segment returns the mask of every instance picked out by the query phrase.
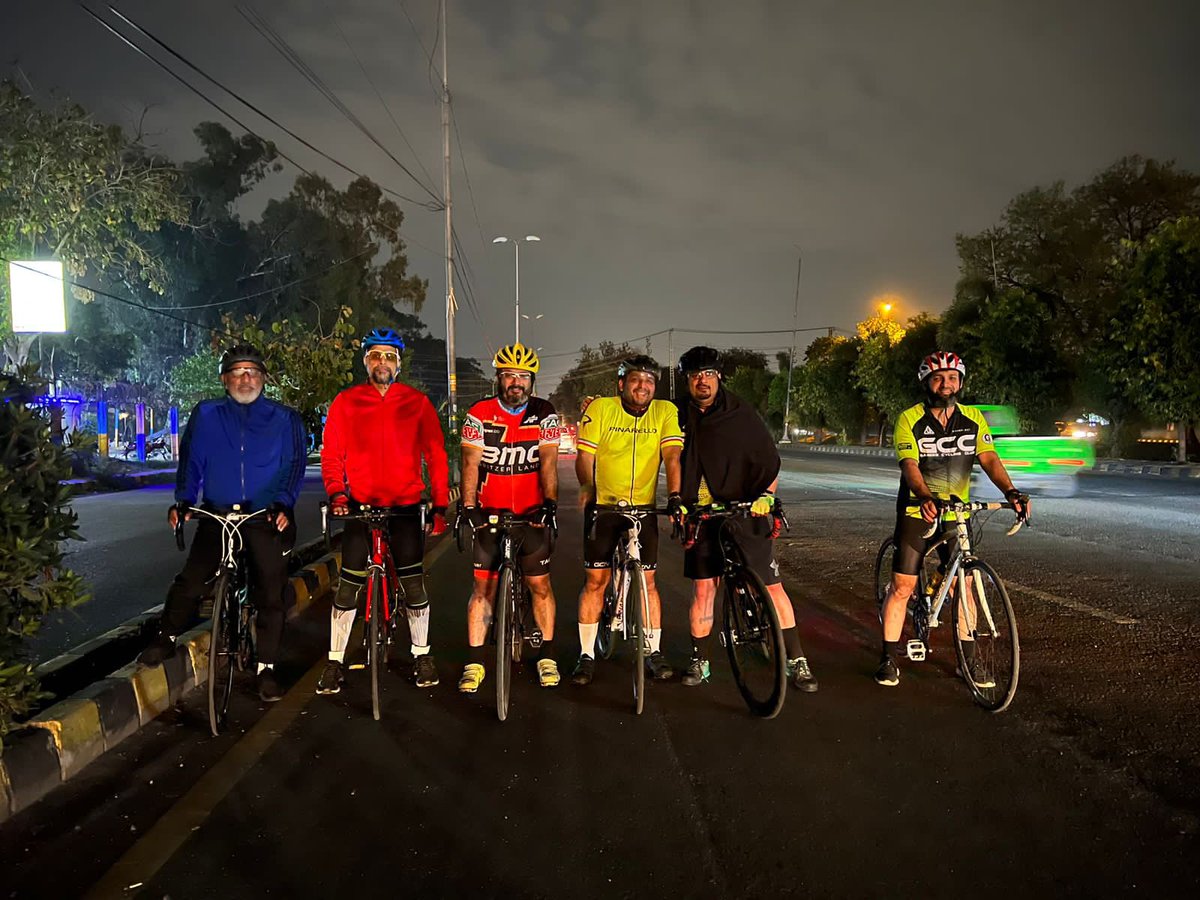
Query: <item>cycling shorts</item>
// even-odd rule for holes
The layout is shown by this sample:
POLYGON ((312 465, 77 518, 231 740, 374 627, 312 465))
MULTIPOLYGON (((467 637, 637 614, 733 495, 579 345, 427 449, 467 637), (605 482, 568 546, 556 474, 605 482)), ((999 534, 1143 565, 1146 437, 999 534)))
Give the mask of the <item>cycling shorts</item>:
MULTIPOLYGON (((604 569, 611 568, 613 554, 618 544, 624 537, 630 521, 624 515, 608 512, 597 513, 589 507, 584 514, 584 557, 585 567, 591 569, 604 569), (592 526, 593 520, 595 524, 594 532, 592 526)), ((640 518, 641 526, 639 537, 641 548, 641 563, 643 570, 652 571, 657 567, 658 533, 657 515, 648 514, 640 518)))
MULTIPOLYGON (((922 520, 899 512, 893 537, 896 547, 893 557, 892 569, 894 573, 914 576, 918 574, 923 559, 934 543, 946 534, 954 535, 956 527, 953 522, 942 521, 937 532, 930 538, 922 537, 930 525, 922 520)), ((945 569, 957 544, 957 538, 952 538, 939 546, 937 551, 940 561, 939 569, 945 569)), ((968 530, 972 526, 968 520, 968 530)))
MULTIPOLYGON (((548 574, 551 555, 549 528, 525 525, 515 529, 513 536, 518 545, 517 553, 522 573, 526 576, 543 576, 548 574)), ((490 529, 483 529, 474 532, 473 565, 476 577, 486 577, 487 573, 498 572, 502 561, 499 533, 490 529)))
MULTIPOLYGON (((418 513, 419 505, 412 505, 413 513, 393 516, 388 521, 388 542, 393 564, 398 577, 420 575, 423 570, 423 558, 425 546, 425 534, 418 513)), ((370 527, 361 520, 352 519, 346 521, 342 536, 342 568, 354 571, 365 571, 371 551, 370 527)))
POLYGON ((695 580, 717 578, 724 574, 725 560, 720 546, 719 531, 723 523, 734 532, 748 568, 760 577, 764 584, 768 586, 781 583, 780 570, 774 556, 774 542, 771 536, 774 526, 772 517, 753 516, 749 518, 708 519, 701 522, 697 530, 695 543, 684 553, 684 573, 687 578, 695 580))

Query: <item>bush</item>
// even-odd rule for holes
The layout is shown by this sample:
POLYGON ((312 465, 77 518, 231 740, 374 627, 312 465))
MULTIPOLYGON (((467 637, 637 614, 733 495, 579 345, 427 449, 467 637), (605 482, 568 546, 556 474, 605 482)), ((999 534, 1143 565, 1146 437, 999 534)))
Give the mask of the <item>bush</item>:
POLYGON ((68 451, 52 443, 45 411, 27 404, 43 387, 31 379, 32 371, 15 374, 0 373, 0 740, 41 696, 24 641, 39 630, 42 619, 50 610, 77 605, 88 598, 81 578, 62 566, 64 541, 81 538, 76 530, 76 516, 69 506, 70 487, 59 483, 72 475, 68 451))

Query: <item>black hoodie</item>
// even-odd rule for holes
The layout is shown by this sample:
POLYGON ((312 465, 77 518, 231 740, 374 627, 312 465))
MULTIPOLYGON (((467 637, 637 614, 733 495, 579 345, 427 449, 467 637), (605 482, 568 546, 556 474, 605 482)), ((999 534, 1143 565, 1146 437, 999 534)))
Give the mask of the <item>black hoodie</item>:
POLYGON ((682 496, 685 503, 696 503, 701 474, 714 499, 729 502, 757 499, 775 480, 780 469, 780 458, 774 441, 765 424, 755 409, 721 385, 714 403, 704 412, 689 398, 680 402, 680 422, 686 435, 682 459, 682 496))

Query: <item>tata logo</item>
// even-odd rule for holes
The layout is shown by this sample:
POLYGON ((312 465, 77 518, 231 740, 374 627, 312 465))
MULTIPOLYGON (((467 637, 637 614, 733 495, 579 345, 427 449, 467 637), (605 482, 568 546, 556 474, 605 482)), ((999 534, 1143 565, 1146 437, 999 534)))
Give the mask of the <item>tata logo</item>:
POLYGON ((956 436, 948 436, 940 438, 929 438, 923 437, 918 440, 918 447, 921 455, 941 457, 946 456, 974 455, 976 451, 976 434, 963 434, 956 436))
POLYGON ((539 455, 537 443, 528 445, 518 444, 506 444, 501 447, 493 446, 485 446, 482 458, 483 463, 491 467, 506 469, 539 463, 539 455))
POLYGON ((465 423, 462 428, 462 439, 469 442, 477 442, 481 440, 483 436, 481 430, 476 426, 470 423, 465 423))

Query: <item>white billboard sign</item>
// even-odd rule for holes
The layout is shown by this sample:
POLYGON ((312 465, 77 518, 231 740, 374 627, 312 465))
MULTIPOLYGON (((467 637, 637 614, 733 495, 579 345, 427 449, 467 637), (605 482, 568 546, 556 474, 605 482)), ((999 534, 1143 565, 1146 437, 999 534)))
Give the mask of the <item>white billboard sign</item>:
POLYGON ((63 267, 60 261, 41 260, 37 261, 11 261, 9 265, 12 329, 14 333, 60 333, 66 331, 65 301, 63 267))

